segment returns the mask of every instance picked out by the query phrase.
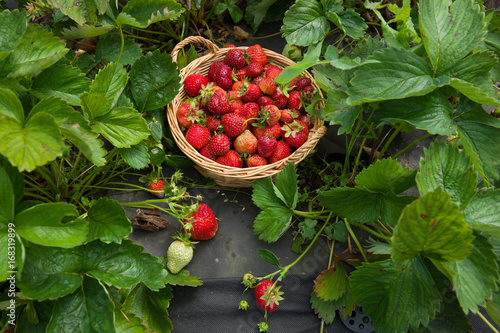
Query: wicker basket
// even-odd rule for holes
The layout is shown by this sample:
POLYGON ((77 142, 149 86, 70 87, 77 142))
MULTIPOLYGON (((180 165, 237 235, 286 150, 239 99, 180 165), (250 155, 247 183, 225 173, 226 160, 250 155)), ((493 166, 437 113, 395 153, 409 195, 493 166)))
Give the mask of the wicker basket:
MULTIPOLYGON (((291 162, 298 164, 314 149, 320 138, 326 134, 326 128, 323 121, 316 117, 313 128, 310 131, 308 139, 301 147, 296 150, 287 158, 274 163, 263 166, 239 168, 224 166, 203 156, 186 141, 183 130, 179 124, 175 115, 176 111, 188 96, 182 86, 178 94, 167 108, 167 118, 173 136, 180 150, 195 162, 195 167, 203 176, 211 178, 219 185, 224 186, 244 188, 251 187, 256 179, 274 176, 287 165, 291 162)), ((193 61, 180 70, 181 79, 181 83, 184 83, 184 78, 191 74, 198 74, 207 75, 210 66, 215 62, 222 61, 224 57, 229 49, 225 48, 220 49, 212 42, 202 37, 196 36, 192 36, 185 39, 176 45, 172 52, 173 61, 176 61, 178 52, 185 46, 192 43, 201 44, 209 50, 207 54, 193 61)), ((292 60, 274 52, 266 49, 264 49, 269 61, 284 66, 290 66, 295 64, 292 60)), ((311 78, 313 87, 322 93, 313 78, 309 73, 304 73, 307 77, 311 78)), ((239 47, 244 50, 248 47, 239 47)))

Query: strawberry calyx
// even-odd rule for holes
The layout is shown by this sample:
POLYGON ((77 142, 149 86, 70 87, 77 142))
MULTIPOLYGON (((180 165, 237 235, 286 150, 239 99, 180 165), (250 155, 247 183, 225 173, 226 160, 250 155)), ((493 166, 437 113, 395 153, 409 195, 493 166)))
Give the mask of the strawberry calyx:
POLYGON ((299 132, 300 132, 306 128, 301 124, 295 120, 291 123, 289 123, 281 127, 281 128, 284 133, 284 137, 288 138, 289 137, 291 136, 295 138, 296 134, 299 132))

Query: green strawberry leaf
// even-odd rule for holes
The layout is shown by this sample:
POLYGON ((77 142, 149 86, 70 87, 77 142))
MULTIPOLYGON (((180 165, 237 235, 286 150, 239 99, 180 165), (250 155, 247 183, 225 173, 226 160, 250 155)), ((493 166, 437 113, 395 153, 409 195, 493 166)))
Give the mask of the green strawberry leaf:
POLYGON ((356 72, 354 77, 351 82, 352 86, 348 90, 349 97, 347 103, 351 105, 355 105, 369 102, 382 101, 388 99, 400 99, 415 96, 422 96, 427 94, 440 87, 450 83, 450 77, 442 76, 436 78, 432 76, 432 70, 428 63, 423 59, 409 50, 401 49, 387 48, 375 53, 368 59, 377 61, 380 63, 368 63, 360 67, 356 72))
POLYGON ((491 181, 500 179, 500 161, 498 157, 500 154, 500 147, 497 143, 496 139, 500 134, 500 120, 486 113, 480 104, 475 103, 465 97, 461 97, 457 109, 454 116, 458 127, 458 133, 463 145, 463 148, 469 156, 474 166, 481 176, 491 181))
POLYGON ((118 148, 118 151, 123 159, 127 164, 133 168, 138 170, 143 169, 148 167, 151 162, 149 155, 148 150, 144 141, 139 142, 139 143, 128 148, 118 148))
MULTIPOLYGON (((120 52, 121 46, 121 42, 119 34, 116 31, 112 31, 108 33, 101 36, 96 46, 96 50, 95 55, 97 61, 106 60, 112 62, 117 62, 120 52)), ((122 53, 119 63, 123 65, 130 65, 140 58, 142 51, 139 45, 135 43, 134 39, 126 39, 124 43, 124 47, 122 53)))
POLYGON ((474 53, 466 57, 459 62, 439 75, 447 75, 452 78, 450 85, 467 97, 477 103, 487 105, 500 105, 500 101, 496 95, 491 75, 491 71, 498 63, 498 59, 492 51, 485 50, 480 52, 474 53))
POLYGON ((52 96, 60 98, 71 105, 80 106, 80 95, 84 92, 89 90, 90 86, 90 80, 77 68, 62 64, 57 64, 44 70, 38 74, 32 82, 31 91, 35 96, 41 99, 52 96))
POLYGON ((149 111, 161 108, 170 103, 176 96, 181 86, 179 72, 170 54, 162 53, 158 50, 152 53, 150 52, 135 62, 130 69, 131 89, 134 99, 138 107, 141 112, 149 111))
POLYGON ((275 254, 271 251, 266 249, 261 249, 257 250, 257 254, 258 254, 260 258, 264 260, 270 264, 278 267, 281 268, 281 266, 279 260, 275 254))
POLYGON ((336 133, 339 135, 352 133, 352 128, 359 115, 362 110, 361 106, 355 106, 351 107, 344 103, 348 96, 346 92, 340 89, 333 90, 330 90, 328 94, 326 103, 321 115, 325 120, 330 122, 330 125, 341 125, 336 133))
POLYGON ((62 297, 72 293, 81 286, 83 279, 79 271, 83 264, 83 247, 66 248, 56 247, 49 247, 28 243, 26 245, 26 255, 22 274, 18 274, 16 281, 16 285, 20 288, 21 292, 28 297, 40 301, 62 297))
POLYGON ((23 238, 33 243, 47 246, 70 247, 81 245, 86 241, 89 230, 89 226, 88 222, 80 219, 75 219, 78 215, 78 212, 74 206, 66 203, 43 203, 27 209, 21 212, 15 217, 16 233, 23 238), (61 222, 68 217, 74 219, 71 222, 61 222))
POLYGON ((285 14, 283 21, 283 25, 281 29, 283 36, 289 44, 295 44, 299 46, 308 46, 312 44, 315 44, 324 38, 330 30, 330 26, 325 16, 325 12, 323 6, 320 2, 313 0, 298 0, 293 4, 285 14))
MULTIPOLYGON (((198 277, 190 275, 189 272, 185 268, 178 273, 176 274, 168 274, 166 278, 165 279, 165 284, 167 284, 171 286, 177 285, 178 286, 182 286, 197 287, 203 285, 203 282, 198 277)), ((166 257, 162 257, 160 258, 164 263, 164 267, 166 267, 166 257)))
POLYGON ((464 210, 463 215, 464 219, 470 227, 496 237, 500 237, 500 189, 487 189, 478 193, 464 210))
POLYGON ((123 240, 121 244, 113 243, 108 244, 98 241, 94 241, 87 244, 85 248, 85 265, 84 270, 87 274, 96 278, 107 284, 120 288, 129 288, 142 281, 149 288, 153 290, 157 290, 164 287, 164 282, 167 272, 162 266, 157 257, 155 257, 148 253, 143 252, 144 248, 135 244, 129 240, 123 240))
POLYGON ((400 8, 395 4, 388 4, 388 8, 391 12, 395 14, 395 17, 386 23, 392 23, 397 22, 397 27, 398 31, 396 37, 405 48, 410 48, 410 43, 420 43, 421 39, 415 29, 411 15, 412 8, 410 0, 404 0, 403 3, 402 8, 400 8))
POLYGON ((0 169, 3 169, 5 171, 12 186, 13 191, 15 199, 15 203, 18 204, 24 196, 25 183, 24 181, 25 179, 24 174, 20 173, 17 168, 13 167, 10 163, 5 157, 0 155, 0 169))
POLYGON ((19 41, 24 33, 27 27, 28 23, 28 16, 22 11, 16 10, 11 11, 7 10, 0 12, 0 21, 2 24, 0 27, 0 61, 7 57, 12 52, 16 45, 19 41))
POLYGON ((422 38, 425 48, 435 72, 444 70, 452 66, 472 51, 485 37, 487 31, 483 13, 479 4, 468 0, 445 1, 437 3, 431 0, 424 0, 419 3, 419 22, 422 38))
POLYGON ((129 107, 114 107, 109 113, 91 120, 91 125, 94 131, 101 134, 117 148, 128 148, 139 143, 150 135, 150 131, 144 119, 138 111, 129 107))
POLYGON ((143 284, 142 283, 138 285, 131 291, 123 304, 122 308, 127 312, 131 312, 141 319, 146 326, 146 332, 170 332, 173 328, 171 321, 169 318, 167 309, 173 296, 171 287, 167 286, 157 291, 152 291, 143 284))
POLYGON ((303 60, 294 65, 285 67, 280 74, 276 77, 274 81, 278 84, 289 84, 291 80, 299 75, 309 68, 322 63, 325 63, 325 61, 320 61, 319 59, 321 52, 323 42, 321 41, 314 45, 310 45, 307 50, 304 56, 303 60))
POLYGON ((24 115, 23 107, 17 95, 11 91, 6 89, 0 88, 0 115, 4 115, 4 116, 13 118, 23 125, 25 120, 24 115))
POLYGON ((90 25, 84 24, 86 25, 80 25, 67 27, 63 27, 62 31, 60 33, 61 37, 65 39, 71 39, 73 40, 86 38, 99 36, 107 33, 115 28, 115 25, 105 24, 100 24, 90 25))
POLYGON ((356 303, 355 299, 352 293, 351 287, 347 283, 346 291, 343 296, 336 300, 326 301, 318 297, 314 291, 312 292, 311 297, 311 306, 320 319, 324 320, 326 324, 331 324, 335 318, 336 311, 339 311, 340 315, 345 319, 350 316, 355 307, 356 303))
POLYGON ((364 34, 364 32, 368 27, 361 15, 352 8, 348 8, 344 10, 337 12, 327 11, 326 16, 331 21, 340 29, 347 35, 355 39, 361 38, 364 34))
POLYGON ((86 220, 89 222, 89 228, 88 241, 92 241, 98 239, 105 243, 109 243, 113 242, 119 244, 132 232, 132 226, 130 221, 127 217, 123 208, 117 201, 104 198, 99 198, 89 209, 86 220))
POLYGON ((475 234, 475 238, 471 254, 466 259, 445 264, 446 271, 453 277, 453 285, 460 303, 465 313, 478 313, 480 307, 486 306, 486 299, 492 298, 492 291, 496 291, 497 287, 496 283, 500 278, 497 265, 498 257, 493 250, 493 246, 489 243, 488 239, 479 234, 475 234))
MULTIPOLYGON (((128 81, 128 73, 122 65, 115 63, 110 63, 98 72, 92 83, 90 91, 93 93, 105 94, 106 98, 105 106, 102 110, 108 111, 115 106, 128 81)), ((101 113, 97 114, 93 113, 93 117, 104 116, 101 113)))
POLYGON ((83 285, 71 294, 58 299, 55 303, 52 316, 47 326, 47 333, 64 332, 114 332, 114 304, 104 286, 98 280, 88 277, 83 280, 83 285))
POLYGON ((266 178, 258 179, 254 182, 253 188, 252 199, 254 204, 258 206, 262 210, 268 208, 272 208, 278 206, 283 206, 283 208, 286 208, 285 203, 279 198, 277 196, 274 189, 275 186, 270 176, 266 178))
POLYGON ((464 221, 460 208, 452 204, 450 197, 447 193, 438 188, 435 190, 427 193, 404 208, 399 222, 396 226, 393 233, 391 254, 395 264, 400 264, 407 260, 421 255, 433 259, 444 261, 455 261, 464 259, 469 256, 473 247, 472 242, 474 238, 472 231, 464 221))
POLYGON ((293 211, 288 208, 281 206, 276 206, 274 207, 269 207, 259 212, 254 222, 253 228, 256 235, 259 235, 259 239, 260 239, 269 243, 277 241, 289 227, 291 223, 293 215, 293 211))
POLYGON ((38 112, 47 112, 53 117, 61 132, 67 140, 74 144, 85 156, 97 166, 103 166, 106 162, 105 156, 107 151, 102 148, 103 142, 99 139, 97 134, 92 130, 88 123, 81 114, 68 105, 59 98, 50 97, 42 100, 37 104, 33 108, 29 115, 29 119, 38 112))
POLYGON ((147 333, 146 328, 143 323, 142 320, 131 313, 123 313, 119 310, 115 308, 114 314, 114 318, 115 318, 114 322, 116 333, 147 333))
POLYGON ((397 196, 392 193, 376 193, 364 188, 343 188, 339 187, 321 193, 318 197, 320 204, 336 214, 353 222, 364 223, 370 223, 375 221, 380 217, 382 222, 390 226, 396 225, 403 208, 416 199, 411 196, 397 196))
POLYGON ((9 223, 14 222, 16 200, 14 192, 14 188, 8 173, 7 172, 3 165, 0 169, 0 227, 7 227, 9 223))
POLYGON ((108 1, 104 0, 87 0, 83 1, 71 0, 48 0, 48 2, 51 6, 60 10, 63 14, 68 16, 80 25, 84 25, 86 23, 92 25, 96 23, 97 19, 96 11, 101 15, 106 12, 107 6, 108 1))
POLYGON ((313 289, 319 298, 325 301, 330 301, 337 300, 342 297, 345 293, 348 285, 347 276, 345 269, 338 256, 332 266, 328 269, 322 272, 315 280, 313 289))
POLYGON ((452 202, 464 209, 476 194, 477 173, 473 168, 470 160, 468 156, 457 148, 442 141, 434 141, 428 148, 424 148, 425 158, 420 160, 419 171, 416 177, 419 193, 423 195, 434 190, 439 187, 450 195, 452 202))
MULTIPOLYGON (((258 28, 263 21, 270 21, 270 16, 273 16, 273 9, 277 7, 282 10, 287 9, 280 2, 279 0, 250 0, 247 5, 245 12, 245 21, 249 24, 255 34, 257 32, 258 28)), ((280 19, 284 16, 278 14, 280 19)))
POLYGON ((51 66, 61 59, 69 50, 61 40, 46 30, 40 25, 29 24, 23 35, 11 53, 4 59, 0 61, 0 77, 5 77, 16 78, 33 74, 51 66))
POLYGON ((150 25, 156 22, 173 19, 182 14, 184 10, 179 3, 174 0, 131 0, 133 1, 128 1, 116 19, 116 24, 119 26, 124 24, 140 28, 146 28, 150 25))
POLYGON ((12 165, 18 167, 19 171, 33 171, 36 167, 41 166, 53 160, 62 155, 63 149, 63 140, 59 128, 55 122, 53 117, 45 112, 39 112, 23 125, 13 118, 0 114, 0 153, 10 160, 12 165))
POLYGON ((293 209, 296 207, 298 200, 298 183, 296 171, 294 163, 290 163, 276 175, 274 190, 275 196, 282 200, 286 207, 293 209))
POLYGON ((373 164, 359 173, 355 178, 355 182, 358 187, 363 187, 371 191, 380 193, 391 192, 397 194, 401 193, 415 185, 415 180, 416 170, 410 170, 403 168, 401 164, 394 159, 390 158, 378 160, 373 164))
POLYGON ((402 267, 395 267, 391 260, 364 264, 353 272, 350 277, 350 283, 358 305, 363 308, 363 312, 372 319, 374 329, 385 332, 406 333, 410 325, 414 330, 422 323, 425 327, 440 308, 441 297, 439 291, 435 288, 433 279, 421 258, 417 256, 402 267))
POLYGON ((389 100, 382 102, 379 108, 375 111, 373 120, 379 126, 398 121, 405 121, 415 126, 416 128, 425 130, 432 134, 451 135, 456 133, 457 127, 455 123, 452 119, 453 108, 447 97, 441 91, 434 91, 424 96, 412 97, 394 100, 389 100))

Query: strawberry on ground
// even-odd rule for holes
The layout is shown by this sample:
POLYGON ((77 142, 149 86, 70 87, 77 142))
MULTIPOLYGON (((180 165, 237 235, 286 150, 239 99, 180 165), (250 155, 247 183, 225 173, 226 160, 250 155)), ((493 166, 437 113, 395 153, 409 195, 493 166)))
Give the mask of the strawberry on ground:
POLYGON ((214 237, 218 228, 218 223, 212 210, 207 204, 199 203, 197 211, 187 217, 184 221, 184 233, 191 233, 190 238, 196 240, 208 240, 214 237))
POLYGON ((279 291, 280 287, 274 286, 274 283, 270 279, 265 279, 260 282, 255 289, 254 292, 255 297, 258 307, 269 312, 275 311, 279 305, 279 301, 283 300, 283 292, 279 291))
POLYGON ((170 245, 167 251, 167 267, 171 274, 175 274, 179 273, 182 269, 190 263, 193 257, 193 247, 192 243, 187 240, 176 239, 170 245))
POLYGON ((228 166, 239 168, 243 167, 242 166, 242 162, 241 158, 238 153, 234 150, 229 150, 225 155, 219 156, 217 157, 216 162, 223 165, 228 166))
POLYGON ((193 97, 197 95, 202 87, 202 86, 206 86, 208 83, 208 78, 200 74, 190 74, 185 78, 184 83, 184 87, 187 94, 193 97))
POLYGON ((206 127, 196 124, 192 124, 189 128, 186 133, 185 137, 187 142, 192 146, 197 149, 200 149, 207 144, 210 140, 210 132, 206 127))
POLYGON ((164 187, 164 181, 160 179, 155 179, 157 180, 153 180, 149 183, 148 188, 150 191, 150 193, 158 197, 158 198, 162 198, 165 196, 164 187))
POLYGON ((266 165, 268 163, 266 158, 263 157, 257 154, 254 154, 246 159, 246 163, 247 167, 254 167, 266 165))
POLYGON ((207 145, 208 152, 212 155, 214 156, 218 156, 225 155, 230 149, 230 141, 229 137, 225 134, 221 133, 214 135, 210 140, 207 145))
POLYGON ((284 142, 282 141, 277 141, 277 143, 276 147, 274 151, 268 159, 267 159, 269 164, 271 164, 286 158, 290 156, 291 152, 290 146, 284 142))

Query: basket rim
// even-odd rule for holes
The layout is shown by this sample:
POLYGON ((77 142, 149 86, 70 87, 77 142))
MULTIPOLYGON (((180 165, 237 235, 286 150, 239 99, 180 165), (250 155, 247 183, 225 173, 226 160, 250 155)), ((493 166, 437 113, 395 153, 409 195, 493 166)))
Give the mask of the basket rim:
MULTIPOLYGON (((176 118, 175 113, 177 108, 186 98, 183 84, 175 97, 167 106, 167 119, 169 123, 173 137, 180 150, 190 158, 198 167, 202 168, 210 174, 226 178, 231 178, 235 180, 255 180, 276 174, 288 164, 292 162, 296 164, 300 162, 313 150, 320 138, 326 134, 326 128, 323 120, 316 116, 313 127, 309 132, 308 140, 300 147, 293 151, 291 155, 284 159, 273 163, 262 166, 237 168, 220 164, 208 158, 203 156, 185 140, 184 131, 179 124, 176 118)), ((212 43, 214 47, 207 46, 210 50, 208 53, 192 61, 185 67, 180 70, 181 84, 183 83, 187 75, 195 73, 206 75, 208 72, 208 66, 217 61, 220 61, 231 48, 218 48, 216 45, 202 37, 196 36, 190 36, 178 44, 174 49, 178 50, 192 42, 212 43)), ((271 63, 273 62, 284 67, 296 64, 292 60, 274 51, 263 48, 271 63)), ((310 78, 313 86, 317 89, 321 97, 323 97, 321 90, 308 70, 301 73, 310 78)), ((240 46, 235 48, 246 50, 249 46, 240 46)), ((320 101, 320 107, 324 107, 324 102, 320 101)))

